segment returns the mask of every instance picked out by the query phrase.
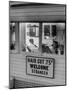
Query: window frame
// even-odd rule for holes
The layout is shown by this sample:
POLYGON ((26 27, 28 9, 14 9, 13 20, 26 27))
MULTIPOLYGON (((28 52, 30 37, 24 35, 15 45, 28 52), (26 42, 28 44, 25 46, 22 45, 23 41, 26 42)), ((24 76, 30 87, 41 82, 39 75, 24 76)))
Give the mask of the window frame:
MULTIPOLYGON (((56 23, 64 23, 65 25, 65 22, 16 22, 14 23, 18 23, 18 47, 17 52, 15 52, 13 51, 12 53, 10 49, 10 53, 14 54, 15 53, 22 53, 24 51, 20 50, 20 45, 19 47, 20 43, 19 44, 20 40, 20 32, 19 28, 20 30, 19 23, 39 23, 39 45, 39 49, 40 53, 44 55, 42 52, 42 42, 40 41, 40 34, 42 36, 42 33, 41 34, 40 31, 41 33, 43 29, 43 23, 48 24, 46 25, 50 24, 50 26, 52 25, 56 25, 56 23), (41 43, 40 44, 40 42, 41 42, 41 43)), ((62 55, 65 55, 65 46, 67 45, 64 45, 64 54, 62 55)), ((57 54, 50 54, 51 55, 59 55, 57 54)), ((50 33, 51 35, 51 31, 50 29, 50 33)), ((49 28, 53 29, 51 27, 49 28)), ((65 31, 66 33, 66 28, 65 31)), ((32 52, 27 52, 30 53, 32 52)), ((41 40, 42 38, 41 36, 41 40)), ((48 54, 49 56, 49 52, 48 54)), ((14 22, 14 21, 13 20, 13 22, 14 22)))

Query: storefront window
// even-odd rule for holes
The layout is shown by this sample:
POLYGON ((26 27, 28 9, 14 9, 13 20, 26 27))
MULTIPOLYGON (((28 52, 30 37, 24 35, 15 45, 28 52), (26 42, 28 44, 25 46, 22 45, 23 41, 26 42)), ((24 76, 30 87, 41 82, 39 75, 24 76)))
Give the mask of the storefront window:
POLYGON ((39 36, 38 32, 40 32, 38 30, 39 26, 34 24, 35 25, 28 24, 27 27, 29 30, 27 33, 27 35, 31 37, 35 37, 39 36))
POLYGON ((26 51, 29 52, 37 52, 39 47, 39 24, 37 23, 26 23, 26 51))
POLYGON ((56 25, 51 25, 52 29, 52 36, 55 37, 57 33, 56 29, 56 25))
POLYGON ((43 28, 42 32, 43 30, 42 37, 42 53, 54 54, 58 54, 63 55, 64 54, 64 50, 65 44, 64 46, 65 40, 65 23, 50 23, 46 24, 48 23, 43 23, 43 28))
POLYGON ((17 52, 18 50, 18 37, 19 39, 18 35, 18 31, 17 33, 18 29, 18 24, 14 22, 10 23, 10 51, 13 52, 17 52))
POLYGON ((48 35, 49 38, 50 34, 50 25, 44 25, 44 37, 45 39, 48 35))
POLYGON ((22 52, 38 52, 39 46, 39 23, 25 23, 23 22, 19 24, 20 34, 20 48, 22 52))
POLYGON ((10 23, 10 32, 11 36, 10 39, 11 37, 10 46, 10 50, 15 50, 15 40, 16 42, 15 33, 15 23, 10 23))
POLYGON ((41 52, 43 54, 47 54, 45 53, 49 54, 64 55, 65 51, 64 53, 65 49, 65 23, 41 23, 41 27, 40 28, 40 23, 32 23, 34 22, 30 23, 26 23, 26 22, 19 23, 19 29, 18 27, 18 23, 14 22, 12 23, 10 23, 10 50, 13 51, 17 51, 19 50, 23 52, 30 52, 37 53, 41 52))

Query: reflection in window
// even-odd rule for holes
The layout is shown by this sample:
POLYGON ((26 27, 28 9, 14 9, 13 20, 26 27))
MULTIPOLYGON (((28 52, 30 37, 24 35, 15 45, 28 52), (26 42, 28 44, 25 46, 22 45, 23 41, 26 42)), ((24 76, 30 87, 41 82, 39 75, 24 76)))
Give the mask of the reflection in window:
POLYGON ((56 32, 57 34, 56 29, 56 25, 52 25, 52 35, 53 37, 56 36, 56 32))
POLYGON ((18 50, 19 47, 18 47, 20 44, 20 50, 24 52, 35 52, 33 53, 37 52, 51 54, 64 55, 65 51, 64 53, 65 49, 65 23, 42 23, 40 27, 39 25, 41 24, 37 23, 19 23, 19 33, 18 30, 18 24, 16 23, 10 23, 10 50, 18 50))
POLYGON ((56 23, 51 24, 51 23, 47 25, 46 23, 43 23, 43 28, 42 32, 43 30, 42 35, 42 52, 44 53, 57 54, 63 55, 64 53, 64 49, 65 35, 65 24, 63 23, 58 23, 54 24, 56 23), (49 28, 50 27, 52 28, 49 28))
POLYGON ((29 52, 37 52, 39 47, 39 24, 37 23, 26 23, 26 51, 29 52))
POLYGON ((39 26, 35 24, 34 25, 28 24, 27 27, 29 30, 27 33, 27 35, 29 35, 31 37, 35 37, 39 36, 39 32, 38 34, 39 31, 38 30, 39 26))
POLYGON ((18 23, 16 22, 10 22, 10 52, 18 52, 19 47, 17 46, 19 46, 19 42, 17 41, 19 41, 19 37, 18 33, 19 35, 18 28, 18 23))
POLYGON ((49 36, 50 36, 50 25, 44 25, 44 37, 49 36))
POLYGON ((11 38, 10 43, 10 50, 15 50, 15 40, 16 42, 15 33, 15 23, 10 23, 10 40, 11 38))

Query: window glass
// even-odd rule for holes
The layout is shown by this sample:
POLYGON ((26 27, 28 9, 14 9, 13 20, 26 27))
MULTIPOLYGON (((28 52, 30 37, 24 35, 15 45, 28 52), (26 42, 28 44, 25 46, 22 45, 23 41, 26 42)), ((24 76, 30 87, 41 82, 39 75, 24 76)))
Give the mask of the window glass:
POLYGON ((65 40, 65 23, 50 23, 46 24, 48 23, 43 23, 42 37, 42 53, 55 54, 64 55, 64 50, 65 44, 64 46, 65 40))
POLYGON ((10 50, 15 50, 15 44, 16 40, 15 35, 15 23, 10 23, 10 37, 11 35, 10 40, 11 38, 10 45, 10 50))
POLYGON ((40 27, 40 23, 27 23, 25 22, 19 23, 19 32, 18 29, 18 23, 15 22, 11 23, 10 24, 10 50, 13 51, 18 51, 20 46, 20 50, 24 52, 35 52, 33 53, 37 52, 40 53, 55 54, 60 55, 64 55, 65 51, 64 53, 65 49, 65 23, 41 23, 41 25, 40 27))
POLYGON ((21 51, 26 52, 38 52, 39 46, 39 23, 27 23, 21 22, 23 23, 19 23, 20 37, 20 47, 21 51))
POLYGON ((44 37, 50 36, 50 25, 44 25, 44 37))
POLYGON ((10 21, 10 48, 11 52, 17 52, 18 50, 18 37, 19 39, 18 34, 18 23, 13 22, 11 23, 10 21))
POLYGON ((35 37, 39 36, 39 32, 38 34, 39 30, 38 28, 40 27, 36 24, 27 24, 27 27, 25 27, 29 29, 28 30, 27 35, 31 37, 35 37))
POLYGON ((39 44, 39 23, 26 23, 26 30, 25 34, 26 40, 26 51, 29 52, 38 52, 39 44))
POLYGON ((56 31, 56 25, 52 25, 52 35, 53 37, 56 36, 57 32, 56 31))

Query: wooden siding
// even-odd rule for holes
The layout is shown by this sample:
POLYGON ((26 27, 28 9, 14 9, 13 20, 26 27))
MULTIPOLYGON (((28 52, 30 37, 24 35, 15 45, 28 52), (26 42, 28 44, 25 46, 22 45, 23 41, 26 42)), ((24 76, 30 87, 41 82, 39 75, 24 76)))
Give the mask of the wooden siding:
POLYGON ((29 8, 30 7, 18 9, 17 7, 17 9, 13 8, 10 8, 10 13, 9 11, 10 17, 10 21, 65 21, 65 7, 54 7, 56 6, 51 7, 47 7, 43 6, 45 7, 37 7, 37 8, 35 7, 29 8))
POLYGON ((23 53, 19 54, 10 54, 10 77, 14 77, 12 76, 20 78, 18 79, 23 81, 23 78, 25 80, 29 80, 27 81, 32 82, 44 85, 65 85, 65 56, 60 55, 62 56, 56 55, 46 55, 48 54, 41 56, 38 52, 37 54, 33 54, 29 53, 31 54, 27 53, 23 53), (28 75, 26 75, 26 55, 40 56, 43 57, 50 57, 48 58, 52 57, 50 58, 55 58, 55 62, 54 75, 54 79, 52 79, 44 77, 40 77, 28 75))
MULTIPOLYGON (((41 56, 41 54, 39 53, 34 54, 30 53, 22 52, 23 53, 14 54, 10 54, 10 78, 13 77, 14 77, 19 80, 26 81, 28 80, 28 82, 40 84, 38 85, 42 85, 41 84, 46 86, 49 85, 65 85, 65 72, 66 74, 65 69, 65 55, 59 55, 61 56, 57 55, 52 55, 46 54, 41 56), (43 77, 32 76, 30 75, 26 75, 26 55, 38 56, 43 57, 55 58, 55 66, 54 75, 54 79, 47 78, 43 77)), ((14 9, 16 8, 10 8, 9 14, 10 18, 10 21, 21 21, 19 22, 24 21, 40 21, 38 22, 43 21, 65 21, 65 6, 61 7, 54 7, 56 6, 52 7, 45 7, 41 6, 43 7, 38 7, 34 8, 36 7, 29 8, 25 8, 17 9, 19 8, 14 9)))

